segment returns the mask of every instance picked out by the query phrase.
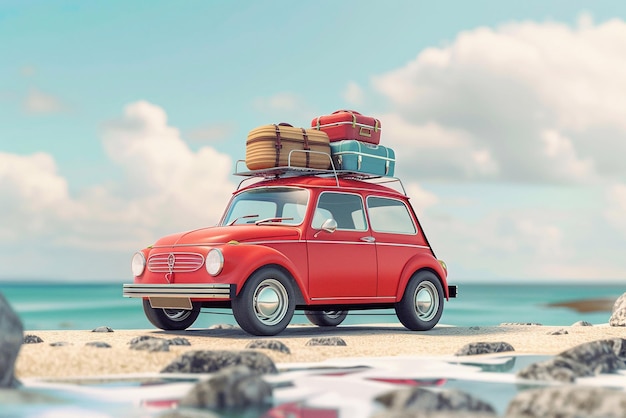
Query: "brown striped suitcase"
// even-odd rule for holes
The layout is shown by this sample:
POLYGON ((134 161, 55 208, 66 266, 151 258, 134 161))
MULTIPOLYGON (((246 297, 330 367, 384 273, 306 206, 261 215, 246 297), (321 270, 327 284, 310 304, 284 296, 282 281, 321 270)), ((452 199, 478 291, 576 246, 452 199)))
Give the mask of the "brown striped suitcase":
POLYGON ((290 165, 294 167, 303 167, 317 169, 330 169, 330 154, 329 137, 325 132, 312 129, 296 128, 290 125, 282 123, 277 125, 265 125, 254 129, 249 132, 246 143, 246 154, 245 163, 249 170, 258 170, 276 167, 286 167, 290 165), (309 150, 314 152, 292 152, 295 150, 309 150), (288 159, 291 152, 291 159, 288 159))

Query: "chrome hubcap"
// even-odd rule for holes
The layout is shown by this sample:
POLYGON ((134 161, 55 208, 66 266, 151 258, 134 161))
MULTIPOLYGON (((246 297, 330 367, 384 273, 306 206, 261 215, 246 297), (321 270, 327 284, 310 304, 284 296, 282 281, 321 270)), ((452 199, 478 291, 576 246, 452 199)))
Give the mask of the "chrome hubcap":
POLYGON ((345 311, 323 311, 323 314, 327 317, 333 319, 339 318, 344 312, 345 311))
POLYGON ((434 284, 427 282, 421 282, 418 286, 415 293, 415 309, 419 318, 424 321, 431 321, 435 316, 439 307, 439 302, 437 290, 434 284))
POLYGON ((287 292, 283 285, 278 281, 274 279, 268 279, 260 283, 255 292, 254 299, 254 310, 257 317, 260 321, 267 325, 274 325, 280 322, 284 317, 287 311, 288 303, 288 297, 287 292))
POLYGON ((173 321, 182 321, 186 319, 190 315, 192 311, 190 310, 183 310, 167 309, 163 309, 164 312, 169 319, 173 321))

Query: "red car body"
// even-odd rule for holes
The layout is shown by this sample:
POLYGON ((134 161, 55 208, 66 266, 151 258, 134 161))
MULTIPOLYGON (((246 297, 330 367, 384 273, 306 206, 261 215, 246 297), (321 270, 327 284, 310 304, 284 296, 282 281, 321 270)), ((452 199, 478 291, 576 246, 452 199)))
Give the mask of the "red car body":
POLYGON ((231 307, 239 324, 248 332, 259 335, 272 335, 282 331, 289 322, 295 309, 303 309, 313 324, 332 326, 342 322, 348 310, 395 307, 401 322, 411 329, 429 329, 439 321, 444 300, 456 296, 456 286, 448 286, 446 264, 436 258, 406 195, 385 185, 339 176, 304 175, 270 178, 236 190, 218 226, 199 229, 164 237, 136 254, 133 263, 135 274, 134 283, 124 285, 124 296, 142 298, 147 317, 157 327, 165 329, 185 329, 193 323, 201 307, 231 307), (427 284, 408 286, 413 281, 423 282, 425 276, 427 284), (420 310, 428 311, 425 317, 420 310))

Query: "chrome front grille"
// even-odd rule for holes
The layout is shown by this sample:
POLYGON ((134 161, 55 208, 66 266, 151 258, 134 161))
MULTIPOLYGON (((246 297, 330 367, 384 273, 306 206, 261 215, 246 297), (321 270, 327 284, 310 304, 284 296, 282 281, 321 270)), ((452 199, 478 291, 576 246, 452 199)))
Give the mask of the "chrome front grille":
POLYGON ((185 252, 171 252, 151 255, 148 260, 148 267, 149 271, 157 273, 174 273, 193 272, 201 268, 204 263, 204 258, 201 254, 185 252))

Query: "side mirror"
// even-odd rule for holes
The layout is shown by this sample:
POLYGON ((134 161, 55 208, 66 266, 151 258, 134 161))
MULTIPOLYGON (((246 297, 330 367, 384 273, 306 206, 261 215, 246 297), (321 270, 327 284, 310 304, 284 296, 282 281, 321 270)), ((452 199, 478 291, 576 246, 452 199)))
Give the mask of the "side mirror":
POLYGON ((322 223, 321 227, 321 231, 322 230, 329 233, 334 233, 337 228, 337 222, 333 219, 327 219, 322 223))
POLYGON ((315 233, 314 238, 316 238, 322 231, 330 233, 334 233, 337 228, 337 222, 333 219, 326 219, 322 224, 319 231, 315 233))

